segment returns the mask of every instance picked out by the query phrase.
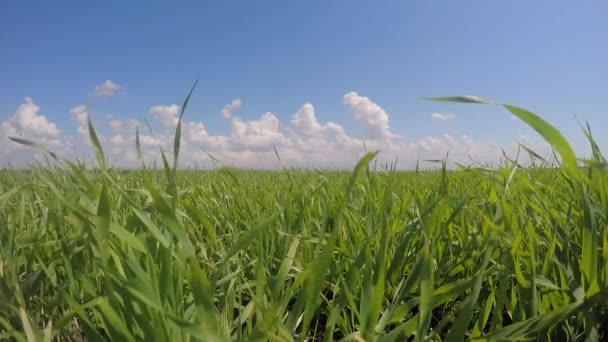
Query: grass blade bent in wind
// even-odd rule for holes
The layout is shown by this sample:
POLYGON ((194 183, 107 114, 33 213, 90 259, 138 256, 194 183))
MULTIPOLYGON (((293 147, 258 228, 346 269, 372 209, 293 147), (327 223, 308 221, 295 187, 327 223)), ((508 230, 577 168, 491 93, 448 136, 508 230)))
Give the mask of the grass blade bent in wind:
POLYGON ((525 109, 507 104, 503 104, 490 100, 474 96, 454 96, 452 97, 441 97, 427 98, 428 100, 444 102, 469 103, 501 105, 524 122, 542 136, 547 143, 557 150, 561 157, 563 162, 574 175, 578 173, 575 154, 567 140, 563 136, 559 130, 537 115, 525 109))

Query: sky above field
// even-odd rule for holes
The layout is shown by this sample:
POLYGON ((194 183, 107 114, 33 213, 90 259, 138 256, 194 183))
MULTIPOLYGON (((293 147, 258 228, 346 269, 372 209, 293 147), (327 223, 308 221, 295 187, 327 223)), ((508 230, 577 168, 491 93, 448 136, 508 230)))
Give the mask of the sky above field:
POLYGON ((273 145, 285 166, 351 167, 366 150, 379 149, 383 160, 398 160, 398 167, 410 168, 420 159, 442 158, 448 150, 450 162, 497 162, 502 149, 515 155, 517 141, 547 152, 539 136, 500 107, 429 102, 423 96, 477 95, 524 107, 538 114, 561 130, 581 156, 589 155, 589 148, 574 116, 590 122, 601 148, 608 148, 606 109, 608 105, 608 1, 278 1, 223 1, 121 2, 3 1, 0 6, 0 166, 25 164, 41 154, 9 141, 9 135, 39 142, 64 157, 92 159, 86 123, 90 117, 99 134, 108 158, 118 166, 138 166, 134 133, 139 126, 142 150, 149 163, 159 156, 159 150, 172 151, 173 135, 180 107, 196 77, 201 77, 184 116, 181 166, 209 167, 213 162, 209 154, 223 165, 258 168, 279 168, 273 145))

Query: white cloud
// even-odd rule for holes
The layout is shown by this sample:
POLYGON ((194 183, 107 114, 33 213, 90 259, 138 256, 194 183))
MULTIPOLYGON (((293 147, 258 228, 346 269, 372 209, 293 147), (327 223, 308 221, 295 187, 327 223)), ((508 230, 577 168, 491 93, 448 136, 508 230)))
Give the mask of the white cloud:
POLYGON ((65 146, 64 138, 61 133, 56 124, 48 120, 45 116, 40 114, 40 107, 36 105, 31 97, 26 97, 23 103, 19 106, 15 112, 4 121, 0 123, 0 166, 12 162, 16 164, 25 163, 29 162, 37 151, 10 141, 8 137, 17 137, 33 141, 42 145, 49 149, 57 152, 61 152, 65 146))
POLYGON ((215 136, 209 135, 205 128, 204 124, 195 122, 184 122, 182 128, 182 135, 186 148, 190 147, 195 150, 202 149, 208 152, 213 152, 220 151, 226 148, 226 144, 228 140, 228 137, 222 136, 215 136))
POLYGON ((123 88, 123 87, 110 80, 106 80, 101 84, 95 87, 95 96, 100 97, 110 97, 114 95, 123 88))
POLYGON ((310 103, 306 103, 292 116, 290 129, 291 133, 291 140, 292 144, 299 147, 303 150, 313 150, 321 145, 331 144, 335 144, 343 146, 355 144, 355 145, 363 143, 348 136, 341 125, 331 122, 324 124, 319 123, 317 119, 314 106, 310 103))
POLYGON ((3 133, 7 135, 11 135, 34 138, 51 139, 56 139, 60 137, 60 132, 55 123, 49 122, 44 115, 39 115, 40 107, 36 105, 30 97, 26 97, 23 104, 20 105, 15 113, 5 121, 2 124, 1 128, 3 133))
POLYGON ((317 137, 322 131, 324 127, 321 126, 317 120, 314 107, 311 103, 305 103, 293 116, 291 122, 292 127, 296 133, 305 137, 317 137))
POLYGON ((362 96, 355 92, 351 92, 343 95, 343 103, 354 115, 355 120, 364 125, 366 129, 370 139, 381 140, 391 138, 395 136, 390 132, 388 122, 388 116, 384 109, 369 99, 368 97, 362 96))
POLYGON ((163 105, 159 105, 151 107, 149 111, 150 114, 160 121, 164 128, 175 128, 179 120, 178 118, 179 108, 178 104, 173 104, 168 106, 163 105))
POLYGON ((229 144, 236 150, 251 150, 255 151, 266 150, 271 150, 273 145, 277 145, 284 142, 285 138, 280 130, 278 118, 274 114, 267 112, 259 120, 245 121, 237 117, 232 119, 232 132, 228 140, 229 144))
POLYGON ((75 107, 70 110, 70 114, 72 118, 77 124, 77 131, 80 137, 88 141, 88 111, 84 105, 80 105, 75 107))
POLYGON ((88 114, 86 107, 84 105, 80 105, 76 107, 75 107, 70 110, 70 113, 73 119, 77 122, 79 126, 87 126, 88 114))
POLYGON ((109 119, 108 124, 113 131, 119 133, 124 133, 135 134, 136 128, 140 126, 139 122, 137 120, 133 119, 127 119, 123 120, 117 119, 109 119))
POLYGON ((120 146, 124 146, 126 142, 126 140, 122 135, 118 134, 118 135, 113 136, 109 141, 111 144, 120 146))
POLYGON ((108 123, 111 128, 115 131, 121 130, 123 126, 123 122, 121 120, 115 119, 110 119, 108 123))
POLYGON ((235 99, 230 103, 225 105, 221 113, 221 114, 223 118, 228 119, 232 118, 234 111, 235 111, 241 107, 241 100, 239 99, 235 99))
POLYGON ((434 120, 444 121, 451 120, 455 118, 455 115, 452 113, 432 113, 430 117, 434 120))

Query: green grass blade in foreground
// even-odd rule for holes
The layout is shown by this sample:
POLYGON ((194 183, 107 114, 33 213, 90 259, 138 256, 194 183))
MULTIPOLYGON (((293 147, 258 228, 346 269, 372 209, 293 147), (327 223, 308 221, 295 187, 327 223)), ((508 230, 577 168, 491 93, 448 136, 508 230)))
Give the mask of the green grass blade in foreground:
POLYGON ((53 159, 58 160, 58 158, 56 154, 41 144, 39 144, 30 140, 22 138, 9 136, 9 139, 14 142, 22 145, 30 147, 49 154, 53 159))
POLYGON ((21 309, 19 310, 22 324, 23 328, 25 331, 27 339, 28 342, 33 342, 38 341, 38 340, 37 336, 40 334, 35 333, 30 321, 26 312, 23 308, 19 308, 21 309))
POLYGON ((598 243, 595 232, 598 230, 595 220, 595 214, 591 205, 591 201, 585 187, 582 191, 583 199, 582 198, 584 213, 583 212, 582 242, 582 257, 581 261, 582 272, 584 276, 583 281, 585 291, 587 296, 592 295, 599 291, 598 282, 598 261, 599 257, 598 248, 598 243))
POLYGON ((173 171, 177 170, 177 166, 179 155, 181 140, 181 130, 182 124, 181 119, 179 119, 175 130, 174 141, 174 156, 173 171))
MULTIPOLYGON (((354 169, 352 173, 347 186, 346 191, 347 199, 351 196, 353 188, 359 175, 369 164, 377 155, 379 151, 370 152, 365 155, 357 164, 354 169)), ((346 202, 341 205, 346 205, 346 202)))
POLYGON ((229 339, 223 335, 215 308, 213 289, 204 270, 202 270, 196 259, 189 259, 190 273, 190 284, 201 326, 202 332, 211 341, 228 341, 229 339))
POLYGON ((577 163, 575 154, 567 140, 563 136, 560 131, 537 115, 527 110, 517 107, 505 104, 504 107, 527 124, 543 137, 547 143, 548 143, 556 149, 562 158, 563 162, 567 165, 572 172, 578 173, 577 167, 577 163))
POLYGON ((96 155, 97 165, 99 168, 104 169, 106 168, 104 152, 102 146, 91 121, 87 115, 87 122, 90 140, 96 155))
POLYGON ((0 210, 2 207, 3 203, 9 199, 12 196, 17 193, 25 187, 24 185, 20 185, 22 186, 18 186, 8 191, 7 191, 1 195, 0 196, 0 210))
POLYGON ((387 260, 389 252, 389 240, 393 226, 388 216, 392 212, 393 198, 393 188, 392 184, 387 184, 379 207, 380 216, 379 221, 380 226, 374 235, 380 235, 379 240, 379 248, 375 253, 375 257, 369 259, 374 262, 373 269, 371 263, 365 267, 373 270, 373 282, 367 282, 369 288, 365 289, 370 296, 367 310, 361 310, 362 321, 361 330, 363 337, 367 340, 372 340, 374 336, 382 308, 383 301, 385 300, 386 282, 386 272, 387 260))
MULTIPOLYGON (((309 269, 309 275, 306 288, 307 292, 302 324, 302 331, 307 332, 315 311, 316 311, 320 303, 320 295, 323 283, 324 283, 327 271, 333 259, 334 248, 338 237, 343 211, 348 201, 350 201, 353 189, 360 174, 377 155, 379 151, 367 153, 357 164, 352 172, 347 186, 345 190, 345 196, 337 212, 334 224, 326 245, 314 262, 308 265, 309 269)), ((303 340, 307 337, 303 333, 300 338, 303 340)))
POLYGON ((546 314, 537 316, 520 322, 517 322, 473 340, 478 341, 527 340, 534 336, 540 332, 545 331, 551 327, 565 320, 569 317, 573 317, 579 312, 585 312, 592 309, 598 302, 607 300, 606 293, 598 293, 592 297, 588 298, 581 302, 568 305, 546 314))
POLYGON ((223 257, 223 261, 225 264, 229 260, 236 254, 240 251, 243 251, 247 249, 255 239, 264 233, 264 228, 267 228, 269 224, 276 220, 278 214, 274 214, 262 219, 252 225, 252 227, 248 228, 246 232, 242 234, 239 238, 231 247, 223 257))
POLYGON ((477 303, 482 284, 483 276, 490 259, 493 248, 492 243, 491 243, 484 254, 482 263, 477 275, 476 276, 472 292, 467 299, 463 302, 459 316, 453 324, 452 328, 446 336, 445 341, 454 342, 463 341, 470 322, 473 316, 473 312, 474 308, 477 303))
POLYGON ((108 185, 104 182, 102 185, 98 201, 96 223, 96 228, 95 232, 98 244, 100 251, 105 259, 109 255, 107 254, 108 250, 107 246, 110 229, 111 218, 112 202, 108 189, 108 185))
POLYGON ((120 339, 124 341, 134 342, 136 340, 125 323, 125 319, 118 314, 115 310, 110 303, 110 302, 107 298, 99 303, 98 307, 104 317, 110 325, 109 327, 111 331, 115 332, 117 336, 116 337, 120 336, 120 339))
POLYGON ((518 142, 518 146, 519 146, 525 150, 528 154, 542 161, 543 163, 547 164, 549 163, 545 158, 541 156, 536 152, 530 148, 523 144, 519 143, 518 142))
POLYGON ((142 168, 145 169, 145 165, 143 159, 143 155, 141 147, 140 138, 140 134, 139 125, 136 129, 135 144, 136 152, 138 161, 142 164, 142 168))
POLYGON ((421 252, 422 258, 421 270, 419 282, 420 286, 420 300, 419 319, 416 340, 421 341, 425 340, 431 323, 433 304, 434 278, 434 271, 433 258, 431 250, 431 245, 427 241, 421 252))
POLYGON ((131 208, 136 216, 152 235, 163 247, 168 248, 170 242, 164 235, 160 229, 156 226, 148 215, 140 210, 136 208, 131 208))
POLYGON ((591 131, 591 128, 588 122, 586 122, 586 126, 584 127, 580 124, 579 124, 583 133, 587 139, 590 145, 592 152, 593 160, 600 163, 604 163, 605 164, 607 162, 605 158, 602 154, 598 144, 597 143, 593 137, 593 135, 591 131))
POLYGON ((174 141, 174 162, 173 169, 176 170, 178 161, 180 148, 181 138, 181 134, 182 118, 190 100, 192 94, 198 82, 198 76, 190 90, 182 105, 175 132, 174 141))
POLYGON ((566 166, 575 174, 578 174, 576 158, 574 152, 568 142, 563 136, 560 131, 537 115, 525 109, 507 104, 503 104, 475 96, 457 96, 453 97, 443 97, 427 98, 428 100, 446 102, 472 103, 485 104, 497 104, 501 105, 532 128, 542 136, 544 140, 557 150, 566 166))
POLYGON ((459 96, 435 97, 428 97, 422 99, 440 102, 447 102, 466 103, 489 104, 501 104, 497 102, 489 99, 481 97, 469 95, 459 96))
POLYGON ((9 139, 16 143, 43 151, 47 151, 47 150, 43 145, 39 144, 27 139, 16 137, 12 137, 13 136, 9 137, 9 139))
POLYGON ((407 274, 407 277, 401 280, 397 287, 398 291, 394 296, 390 305, 383 313, 376 329, 376 333, 381 333, 384 329, 394 317, 393 317, 399 305, 406 299, 406 295, 412 290, 418 281, 423 262, 425 261, 422 254, 419 254, 414 263, 407 274))

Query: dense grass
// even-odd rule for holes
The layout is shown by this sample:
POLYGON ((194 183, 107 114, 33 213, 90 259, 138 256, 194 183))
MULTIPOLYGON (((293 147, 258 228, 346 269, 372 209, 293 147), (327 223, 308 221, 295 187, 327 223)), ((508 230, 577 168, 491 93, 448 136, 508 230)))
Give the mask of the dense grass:
POLYGON ((166 162, 164 171, 118 172, 104 168, 102 148, 98 148, 99 168, 93 171, 65 161, 60 168, 0 172, 0 339, 30 340, 73 339, 132 341, 138 340, 273 341, 307 340, 402 341, 410 339, 460 341, 465 339, 512 340, 532 339, 564 341, 607 339, 608 277, 608 179, 601 169, 606 164, 597 147, 588 167, 579 168, 567 143, 537 122, 535 127, 557 151, 564 163, 558 168, 523 169, 508 160, 497 170, 469 169, 459 171, 409 172, 376 171, 367 167, 375 154, 367 154, 351 173, 310 171, 254 172, 223 169, 207 172, 177 171, 166 162))

